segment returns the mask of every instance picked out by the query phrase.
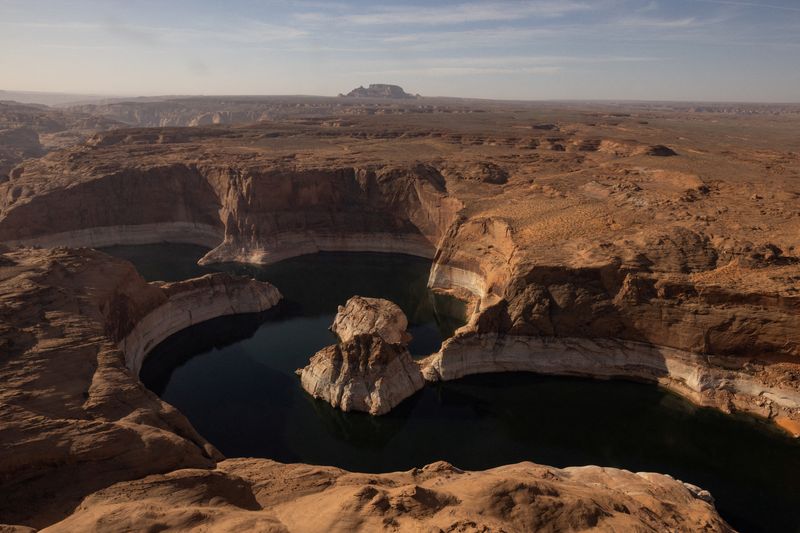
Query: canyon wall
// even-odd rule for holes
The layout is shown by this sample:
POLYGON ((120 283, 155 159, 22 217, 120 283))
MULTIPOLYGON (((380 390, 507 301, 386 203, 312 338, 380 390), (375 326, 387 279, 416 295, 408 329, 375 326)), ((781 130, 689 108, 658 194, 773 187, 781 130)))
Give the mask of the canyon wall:
MULTIPOLYGON (((648 250, 650 267, 645 272, 625 262, 623 252, 616 250, 592 267, 553 266, 517 261, 510 254, 506 262, 499 260, 497 250, 484 248, 488 261, 466 257, 464 250, 477 250, 474 234, 465 248, 450 255, 457 266, 433 264, 431 286, 464 294, 475 302, 467 324, 425 363, 427 380, 454 379, 465 375, 485 372, 522 371, 610 378, 624 377, 657 383, 697 403, 730 412, 741 411, 769 418, 794 435, 800 437, 800 383, 796 378, 800 344, 800 299, 790 285, 796 270, 793 260, 772 267, 743 257, 726 258, 719 267, 715 261, 700 268, 658 268, 666 261, 677 261, 674 252, 654 246, 648 250)), ((716 257, 715 249, 709 245, 706 254, 716 257)))
POLYGON ((171 335, 190 326, 218 317, 237 314, 262 312, 275 306, 281 298, 280 292, 273 286, 265 283, 256 283, 248 278, 234 278, 226 274, 211 274, 202 277, 180 282, 160 285, 168 299, 164 303, 137 321, 136 325, 119 343, 120 348, 125 355, 125 365, 133 374, 138 375, 145 357, 157 345, 171 335))
POLYGON ((405 253, 429 258, 434 255, 438 241, 455 216, 460 204, 447 197, 441 177, 433 169, 422 166, 394 168, 359 168, 251 171, 224 175, 210 171, 209 178, 222 201, 220 216, 225 224, 225 240, 204 258, 203 262, 240 261, 258 263, 270 263, 294 256, 321 251, 361 251, 405 253))
POLYGON ((745 365, 735 358, 715 358, 657 345, 615 339, 564 337, 549 337, 462 333, 445 342, 439 352, 428 357, 423 363, 425 376, 428 381, 451 380, 472 374, 519 371, 528 371, 542 374, 634 379, 656 383, 700 405, 716 408, 726 412, 741 411, 768 418, 775 418, 777 423, 790 432, 796 432, 797 408, 800 403, 800 389, 793 383, 784 379, 769 366, 745 365))
POLYGON ((274 304, 279 295, 274 287, 248 279, 217 275, 166 285, 146 284, 131 264, 89 249, 21 249, 10 251, 0 248, 0 393, 0 518, 1 522, 43 527, 68 515, 86 494, 116 482, 184 468, 210 468, 223 456, 195 431, 183 415, 145 388, 128 366, 138 366, 145 350, 163 336, 201 320, 233 312, 260 311, 274 304))
POLYGON ((51 177, 23 169, 28 185, 0 184, 0 241, 12 245, 45 246, 100 246, 173 242, 200 244, 214 249, 201 261, 205 263, 235 261, 265 264, 317 251, 366 251, 403 253, 432 258, 440 238, 455 218, 461 203, 447 197, 440 174, 426 166, 292 170, 279 168, 247 168, 173 164, 96 176, 64 188, 51 183, 51 177))
POLYGON ((218 216, 219 202, 211 186, 197 170, 185 165, 176 164, 143 169, 127 169, 91 177, 78 183, 62 184, 49 175, 37 176, 25 185, 17 185, 16 180, 0 185, 0 241, 12 244, 48 246, 106 246, 116 244, 139 244, 171 240, 213 246, 223 237, 223 227, 218 216))

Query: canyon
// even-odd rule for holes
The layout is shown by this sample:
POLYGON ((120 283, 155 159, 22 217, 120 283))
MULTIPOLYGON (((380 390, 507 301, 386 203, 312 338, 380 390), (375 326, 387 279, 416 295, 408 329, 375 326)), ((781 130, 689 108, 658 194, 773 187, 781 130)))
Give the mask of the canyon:
POLYGON ((398 252, 434 258, 430 285, 470 300, 474 305, 468 328, 450 341, 428 374, 446 376, 450 355, 492 342, 495 348, 490 361, 461 357, 459 374, 524 368, 526 363, 507 364, 497 352, 504 345, 512 352, 532 336, 530 352, 547 351, 558 357, 546 357, 548 372, 652 379, 702 404, 770 417, 796 433, 800 416, 795 369, 800 327, 796 281, 797 192, 781 176, 796 172, 797 154, 783 152, 784 167, 761 178, 768 156, 757 153, 736 163, 735 178, 724 178, 731 169, 704 147, 672 145, 679 157, 652 156, 639 148, 660 145, 661 138, 586 140, 586 124, 560 125, 564 153, 541 148, 553 129, 524 140, 516 129, 504 130, 504 115, 493 139, 469 140, 459 131, 478 126, 471 121, 452 121, 451 131, 389 131, 370 118, 345 128, 320 125, 273 124, 224 129, 117 130, 98 134, 85 143, 15 167, 10 180, 0 186, 0 240, 10 245, 94 246, 180 240, 214 247, 200 262, 268 263, 319 250, 398 252), (620 362, 612 350, 595 349, 610 342, 639 355, 620 362), (687 169, 708 169, 702 176, 687 169))
MULTIPOLYGON (((354 498, 345 520, 355 528, 430 526, 583 529, 625 527, 728 530, 704 494, 667 477, 595 467, 559 470, 527 463, 467 474, 442 463, 413 472, 368 476, 326 468, 222 457, 177 411, 145 389, 136 377, 148 350, 175 331, 219 315, 267 311, 279 302, 278 286, 220 275, 174 283, 146 283, 129 264, 83 248, 169 241, 211 247, 200 263, 268 263, 319 251, 399 252, 432 259, 429 286, 468 301, 468 322, 436 352, 414 363, 427 381, 450 380, 474 373, 517 371, 643 380, 663 386, 701 405, 768 418, 789 433, 800 435, 800 188, 800 156, 793 145, 798 120, 791 113, 774 118, 665 110, 512 103, 439 103, 426 111, 424 99, 382 106, 340 107, 335 98, 312 110, 284 106, 287 116, 251 123, 189 127, 127 128, 96 132, 80 143, 18 158, 0 185, 1 282, 3 407, 3 492, 13 495, 0 511, 5 523, 85 529, 129 510, 140 500, 158 502, 157 523, 186 527, 192 511, 223 527, 256 523, 261 529, 324 530, 335 518, 322 512, 319 524, 297 522, 303 499, 315 494, 328 503, 354 498), (550 524, 534 523, 536 505, 557 502, 550 524), (170 496, 172 486, 190 487, 195 495, 170 496), (313 486, 291 485, 298 475, 313 486)), ((360 357, 385 353, 391 341, 357 334, 350 341, 360 357)))

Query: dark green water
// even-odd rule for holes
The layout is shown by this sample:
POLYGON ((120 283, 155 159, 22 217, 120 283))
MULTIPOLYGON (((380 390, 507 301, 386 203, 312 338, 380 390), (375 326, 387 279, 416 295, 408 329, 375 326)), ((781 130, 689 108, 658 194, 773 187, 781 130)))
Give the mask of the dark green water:
MULTIPOLYGON (((431 351, 458 325, 458 306, 452 301, 435 299, 425 288, 429 262, 405 256, 372 254, 324 254, 293 259, 261 269, 229 264, 220 268, 272 281, 284 294, 287 300, 273 312, 216 319, 176 334, 157 347, 142 369, 141 379, 160 396, 180 409, 203 435, 228 456, 258 456, 282 461, 332 465, 352 470, 375 472, 403 470, 443 459, 465 469, 480 469, 526 460, 558 466, 591 464, 665 473, 711 490, 721 514, 739 531, 800 532, 800 445, 762 421, 700 408, 654 386, 635 383, 550 377, 519 373, 475 376, 427 387, 384 417, 340 412, 304 394, 294 373, 315 351, 334 340, 327 330, 337 309, 350 295, 382 296, 397 302, 408 314, 416 340, 411 350, 419 354, 431 351)), ((193 246, 159 245, 106 249, 109 253, 131 259, 148 279, 180 279, 211 271, 193 264, 205 251, 193 246)))

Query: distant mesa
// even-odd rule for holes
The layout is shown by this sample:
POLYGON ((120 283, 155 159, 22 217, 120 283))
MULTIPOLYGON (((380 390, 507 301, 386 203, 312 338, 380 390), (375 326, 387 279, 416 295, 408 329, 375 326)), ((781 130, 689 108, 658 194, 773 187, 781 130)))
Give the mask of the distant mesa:
POLYGON ((420 95, 413 95, 405 92, 402 87, 397 85, 385 84, 371 84, 366 88, 361 86, 351 91, 345 95, 341 94, 338 96, 355 97, 382 98, 403 99, 418 98, 420 95))

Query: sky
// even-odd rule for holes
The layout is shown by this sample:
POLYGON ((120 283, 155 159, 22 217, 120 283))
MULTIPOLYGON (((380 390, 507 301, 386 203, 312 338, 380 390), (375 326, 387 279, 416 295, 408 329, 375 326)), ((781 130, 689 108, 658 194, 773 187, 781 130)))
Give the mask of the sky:
POLYGON ((421 95, 514 99, 662 100, 800 102, 800 0, 578 0, 400 1, 172 0, 0 0, 0 89, 116 95, 213 94, 297 94, 334 95, 368 83, 393 83, 421 95))

